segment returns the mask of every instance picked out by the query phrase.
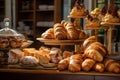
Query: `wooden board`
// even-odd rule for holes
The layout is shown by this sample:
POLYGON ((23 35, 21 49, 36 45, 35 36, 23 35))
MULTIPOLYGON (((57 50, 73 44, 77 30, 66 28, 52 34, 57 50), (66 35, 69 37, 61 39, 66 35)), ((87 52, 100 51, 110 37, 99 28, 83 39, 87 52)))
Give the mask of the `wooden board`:
POLYGON ((85 39, 73 40, 62 40, 50 39, 37 38, 38 41, 39 39, 39 41, 49 45, 73 45, 81 43, 86 39, 84 38, 85 39))

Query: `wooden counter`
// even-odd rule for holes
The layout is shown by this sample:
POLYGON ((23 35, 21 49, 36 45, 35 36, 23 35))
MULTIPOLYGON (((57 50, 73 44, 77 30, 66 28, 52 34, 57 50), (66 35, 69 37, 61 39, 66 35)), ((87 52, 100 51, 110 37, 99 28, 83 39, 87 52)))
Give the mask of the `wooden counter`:
POLYGON ((120 74, 109 73, 107 72, 103 73, 91 72, 81 72, 83 71, 74 73, 68 71, 64 71, 52 70, 41 70, 25 69, 10 69, 6 68, 8 69, 2 68, 4 69, 0 69, 0 80, 24 80, 22 79, 27 80, 104 80, 108 79, 113 80, 120 80, 120 74))

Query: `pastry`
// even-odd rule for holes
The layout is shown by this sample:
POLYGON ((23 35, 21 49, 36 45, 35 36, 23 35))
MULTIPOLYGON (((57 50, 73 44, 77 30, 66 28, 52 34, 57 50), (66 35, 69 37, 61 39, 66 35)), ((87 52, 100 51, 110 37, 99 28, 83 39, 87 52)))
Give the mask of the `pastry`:
POLYGON ((82 2, 81 4, 79 0, 76 0, 74 6, 71 11, 70 14, 70 16, 86 16, 87 14, 87 10, 85 8, 84 4, 82 2))
POLYGON ((51 47, 50 54, 50 59, 52 60, 49 60, 53 63, 58 63, 61 59, 62 61, 62 53, 61 49, 53 47, 52 49, 51 47))
POLYGON ((24 55, 25 56, 35 56, 37 50, 34 48, 25 48, 23 49, 24 55))
POLYGON ((42 33, 41 37, 45 39, 54 39, 55 38, 54 33, 54 29, 52 28, 50 28, 47 30, 43 33, 42 33))
POLYGON ((95 9, 90 12, 92 13, 90 13, 93 18, 97 18, 101 12, 101 9, 99 8, 95 8, 95 9))
POLYGON ((113 8, 110 6, 105 16, 102 20, 103 22, 108 23, 119 23, 120 21, 118 14, 117 10, 118 12, 118 9, 117 8, 113 8))
POLYGON ((26 65, 27 66, 37 66, 38 65, 38 61, 35 57, 31 56, 22 56, 24 57, 20 58, 20 64, 24 66, 26 65))
POLYGON ((68 39, 67 38, 67 33, 65 29, 62 24, 58 23, 57 22, 54 26, 54 31, 55 39, 62 40, 68 39))
POLYGON ((108 72, 119 73, 120 73, 120 64, 114 60, 106 58, 104 61, 105 68, 108 72))
POLYGON ((58 70, 63 70, 67 69, 69 65, 70 57, 66 57, 68 58, 65 58, 59 61, 58 66, 57 65, 58 70))
POLYGON ((76 72, 81 71, 81 65, 83 61, 82 56, 81 54, 74 54, 76 55, 72 55, 70 58, 69 67, 68 65, 68 70, 72 72, 76 72))
POLYGON ((63 55, 63 59, 69 57, 73 55, 73 52, 68 51, 64 51, 62 57, 63 55))
POLYGON ((94 70, 98 72, 104 72, 105 68, 104 64, 102 63, 95 63, 95 65, 93 67, 94 70))
POLYGON ((9 42, 8 38, 3 38, 2 36, 0 39, 0 48, 5 48, 9 46, 9 42))
POLYGON ((106 48, 102 43, 98 42, 95 42, 91 44, 85 49, 84 53, 84 57, 87 57, 99 62, 102 62, 103 60, 103 59, 108 52, 106 48))
POLYGON ((96 62, 92 59, 86 58, 82 63, 82 70, 86 71, 87 72, 91 70, 95 63, 96 62))

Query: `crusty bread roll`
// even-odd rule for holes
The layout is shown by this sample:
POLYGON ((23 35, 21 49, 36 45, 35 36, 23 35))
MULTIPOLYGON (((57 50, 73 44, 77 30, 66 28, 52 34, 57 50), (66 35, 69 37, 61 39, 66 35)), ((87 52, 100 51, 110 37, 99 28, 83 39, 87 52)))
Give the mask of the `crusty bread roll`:
POLYGON ((95 63, 96 62, 92 59, 86 58, 82 63, 82 69, 87 72, 91 70, 95 63))
POLYGON ((93 67, 94 70, 98 72, 104 72, 105 68, 104 64, 102 63, 95 63, 95 65, 93 67))
POLYGON ((77 72, 81 70, 81 65, 83 61, 82 56, 81 54, 74 54, 76 55, 72 55, 70 58, 69 67, 68 65, 68 70, 72 72, 77 72))
POLYGON ((67 33, 65 29, 62 24, 58 23, 57 23, 55 24, 54 25, 54 31, 55 39, 62 40, 68 39, 67 38, 67 33))
POLYGON ((84 56, 85 57, 91 58, 96 61, 101 62, 102 62, 104 57, 107 53, 108 52, 106 48, 102 43, 98 42, 95 42, 91 44, 85 49, 84 56))
POLYGON ((57 65, 58 70, 63 70, 67 69, 69 65, 70 57, 66 57, 68 58, 65 58, 59 61, 58 66, 57 65))
POLYGON ((54 33, 54 29, 52 28, 47 29, 44 33, 42 33, 41 37, 45 39, 54 39, 55 38, 54 33))
POLYGON ((119 73, 120 73, 120 64, 114 60, 106 58, 104 61, 105 68, 108 72, 119 73))

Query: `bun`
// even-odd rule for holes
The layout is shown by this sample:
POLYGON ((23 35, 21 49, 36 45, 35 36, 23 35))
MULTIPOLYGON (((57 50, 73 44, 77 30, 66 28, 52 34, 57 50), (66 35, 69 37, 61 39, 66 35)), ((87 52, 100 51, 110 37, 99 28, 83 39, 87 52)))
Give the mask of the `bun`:
POLYGON ((94 67, 93 68, 95 71, 100 72, 104 72, 105 68, 104 64, 102 63, 95 63, 94 67))
POLYGON ((120 73, 120 64, 114 60, 106 58, 104 61, 105 68, 108 72, 119 73, 120 73))
POLYGON ((67 33, 65 29, 62 24, 58 23, 57 22, 54 26, 54 30, 55 38, 59 40, 63 40, 67 39, 67 33))
POLYGON ((54 29, 52 28, 50 28, 47 30, 43 33, 42 33, 41 37, 45 39, 54 39, 55 38, 54 33, 54 29))
POLYGON ((99 62, 102 62, 104 57, 107 53, 107 50, 105 46, 99 42, 95 42, 91 44, 85 49, 84 56, 85 57, 87 57, 99 62))
POLYGON ((82 69, 87 72, 91 70, 95 63, 96 62, 92 59, 87 58, 87 59, 84 60, 82 64, 82 69))
POLYGON ((70 57, 63 59, 59 61, 58 66, 58 70, 63 70, 67 69, 69 65, 70 57))
POLYGON ((72 55, 70 58, 69 67, 68 65, 68 70, 72 72, 77 72, 81 70, 81 65, 83 61, 82 59, 82 55, 80 54, 74 54, 76 55, 72 55))
POLYGON ((9 40, 6 38, 2 38, 1 36, 0 41, 0 48, 5 48, 9 46, 9 40))

